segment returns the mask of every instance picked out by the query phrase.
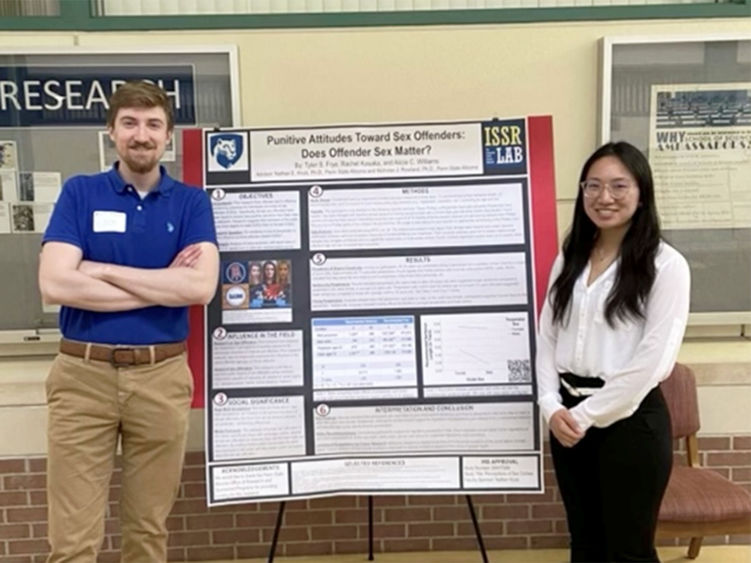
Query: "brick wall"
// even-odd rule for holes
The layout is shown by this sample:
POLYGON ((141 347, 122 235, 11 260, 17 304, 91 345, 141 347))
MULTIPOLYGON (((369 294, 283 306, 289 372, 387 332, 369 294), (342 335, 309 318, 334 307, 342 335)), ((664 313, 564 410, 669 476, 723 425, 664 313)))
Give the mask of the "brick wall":
MULTIPOLYGON (((168 523, 170 532, 170 560, 198 560, 266 557, 272 536, 278 508, 278 503, 237 505, 208 509, 205 503, 205 476, 202 452, 190 452, 187 457, 180 494, 168 523)), ((465 498, 461 495, 374 497, 374 549, 379 552, 476 549, 474 533, 465 498)), ((552 470, 550 456, 545 455, 546 492, 541 495, 477 495, 473 498, 487 549, 507 549, 565 547, 567 543, 565 518, 552 470)), ((5 563, 43 562, 47 549, 46 528, 45 458, 0 459, 0 559, 5 563)), ((368 553, 367 496, 343 496, 288 502, 277 553, 285 556, 357 552, 368 553)), ((700 438, 701 463, 751 490, 751 436, 700 438)), ((106 534, 100 558, 102 562, 119 562, 118 505, 119 475, 115 472, 105 524, 106 534)), ((705 537, 705 544, 751 543, 751 536, 705 537)), ((676 461, 683 464, 682 451, 676 450, 676 461)))

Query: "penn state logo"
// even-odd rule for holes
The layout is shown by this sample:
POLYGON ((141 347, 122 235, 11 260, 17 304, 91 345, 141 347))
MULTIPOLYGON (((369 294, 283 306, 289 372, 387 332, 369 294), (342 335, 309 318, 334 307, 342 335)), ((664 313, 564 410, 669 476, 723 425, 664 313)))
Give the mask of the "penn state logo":
POLYGON ((220 166, 226 170, 230 169, 240 160, 244 153, 245 148, 244 136, 240 134, 229 133, 213 135, 210 139, 210 153, 213 160, 220 166))

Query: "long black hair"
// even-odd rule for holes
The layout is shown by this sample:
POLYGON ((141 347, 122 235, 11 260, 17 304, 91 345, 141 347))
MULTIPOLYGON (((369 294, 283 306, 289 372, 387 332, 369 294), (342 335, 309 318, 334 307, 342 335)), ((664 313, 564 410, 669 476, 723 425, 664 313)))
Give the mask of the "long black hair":
MULTIPOLYGON (((623 320, 628 317, 643 318, 645 302, 655 280, 656 272, 654 260, 660 243, 660 228, 655 203, 653 178, 647 158, 635 146, 622 141, 604 145, 595 151, 583 165, 580 176, 580 182, 586 180, 590 167, 598 160, 607 156, 614 156, 627 168, 636 181, 639 189, 639 203, 621 245, 620 252, 620 263, 614 284, 607 299, 604 317, 612 328, 616 317, 623 320)), ((564 266, 553 285, 551 293, 554 322, 563 323, 571 300, 574 284, 586 266, 599 232, 584 210, 582 190, 578 190, 572 226, 563 243, 564 266)))

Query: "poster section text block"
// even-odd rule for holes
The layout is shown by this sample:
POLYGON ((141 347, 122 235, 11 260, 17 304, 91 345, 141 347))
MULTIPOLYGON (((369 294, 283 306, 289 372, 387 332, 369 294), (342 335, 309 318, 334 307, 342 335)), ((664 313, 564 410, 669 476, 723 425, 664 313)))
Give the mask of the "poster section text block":
POLYGON ((297 463, 292 467, 292 483, 293 493, 300 494, 323 493, 327 492, 388 491, 454 490, 460 487, 460 474, 458 458, 453 457, 425 457, 421 458, 363 458, 308 461, 297 463))
POLYGON ((225 392, 213 393, 212 400, 213 456, 216 460, 255 459, 282 456, 305 455, 304 400, 302 396, 289 396, 238 398, 229 398, 225 392))
POLYGON ((234 192, 219 188, 211 191, 211 197, 220 251, 227 252, 232 251, 282 249, 299 249, 301 242, 300 228, 299 193, 295 191, 250 191, 234 192))
POLYGON ((523 253, 489 253, 485 254, 426 255, 362 258, 327 258, 321 254, 313 255, 311 269, 311 310, 316 311, 359 309, 385 309, 411 307, 443 307, 509 305, 523 305, 527 303, 525 257, 523 253))
POLYGON ((534 456, 473 457, 466 455, 463 459, 462 477, 466 487, 470 489, 497 489, 501 488, 516 489, 534 489, 537 485, 540 460, 534 456))
POLYGON ((272 331, 228 332, 223 329, 214 330, 212 352, 213 378, 213 389, 232 388, 302 386, 304 374, 303 363, 303 331, 272 331))
POLYGON ((481 131, 478 123, 449 123, 418 125, 376 125, 372 126, 252 131, 250 137, 251 182, 363 179, 367 178, 451 176, 478 175, 483 173, 483 163, 481 131))
POLYGON ((213 486, 213 496, 218 501, 256 498, 267 496, 282 497, 290 493, 288 484, 289 478, 289 467, 286 463, 251 465, 234 465, 221 467, 211 467, 211 486, 213 486))
POLYGON ((319 186, 310 189, 308 197, 310 240, 311 248, 321 250, 390 248, 462 247, 523 244, 524 238, 522 187, 519 183, 429 187, 424 186, 372 189, 324 189, 319 186))
POLYGON ((317 411, 314 424, 316 448, 319 454, 368 454, 397 452, 412 453, 448 452, 516 451, 529 449, 533 446, 534 426, 531 421, 533 408, 531 403, 474 403, 428 404, 351 407, 331 407, 323 412, 317 411))

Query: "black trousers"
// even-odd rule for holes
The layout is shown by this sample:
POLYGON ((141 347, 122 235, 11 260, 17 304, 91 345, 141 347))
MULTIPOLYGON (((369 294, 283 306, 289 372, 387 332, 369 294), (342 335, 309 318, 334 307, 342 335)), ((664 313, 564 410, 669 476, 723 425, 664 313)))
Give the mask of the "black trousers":
MULTIPOLYGON (((659 508, 672 467, 672 443, 670 417, 661 391, 658 386, 648 394, 634 414, 605 428, 590 428, 583 439, 572 448, 563 447, 551 433, 551 448, 556 476, 566 511, 571 541, 571 562, 659 562, 654 539, 659 508)), ((571 395, 561 386, 561 393, 565 407, 570 408, 585 399, 571 395)))

